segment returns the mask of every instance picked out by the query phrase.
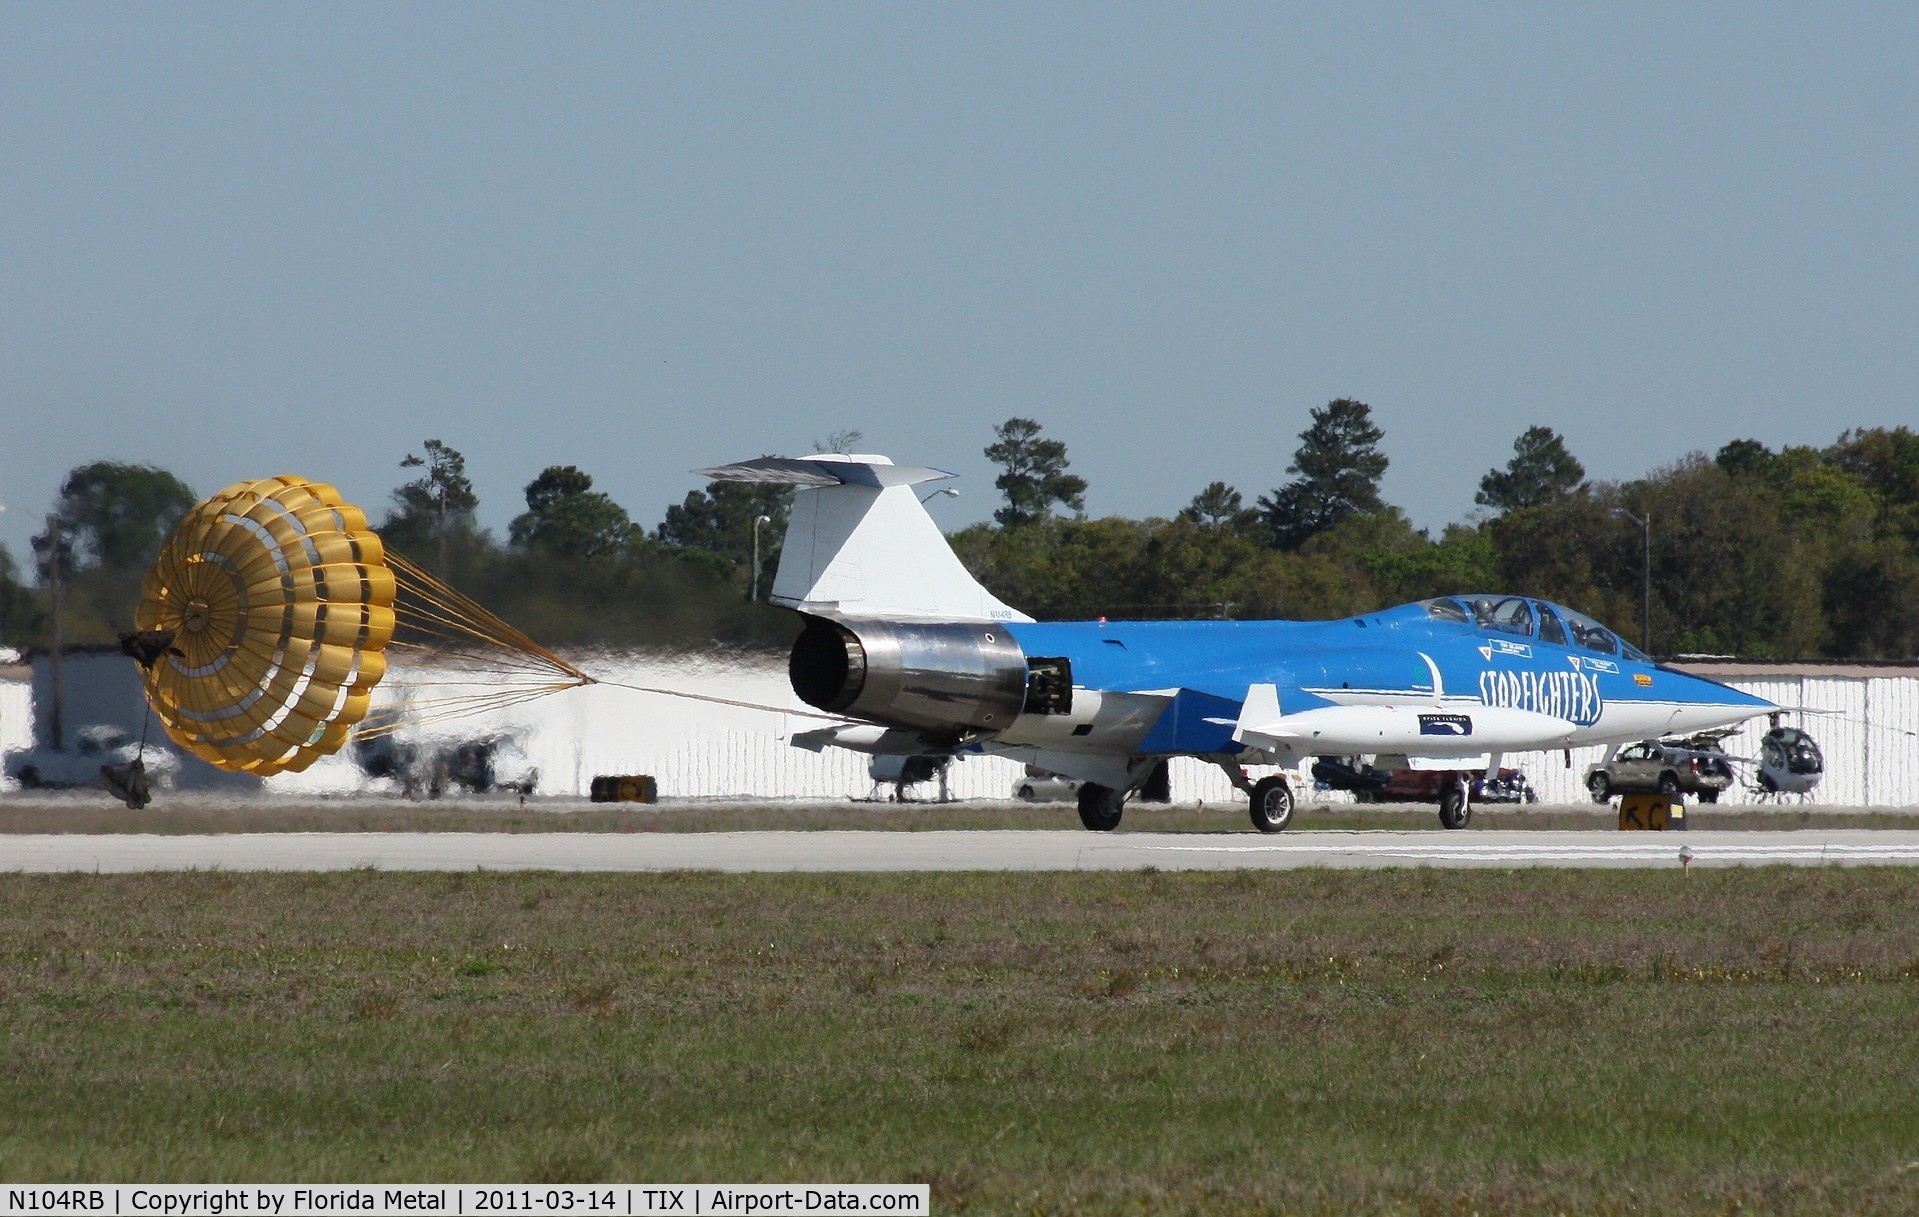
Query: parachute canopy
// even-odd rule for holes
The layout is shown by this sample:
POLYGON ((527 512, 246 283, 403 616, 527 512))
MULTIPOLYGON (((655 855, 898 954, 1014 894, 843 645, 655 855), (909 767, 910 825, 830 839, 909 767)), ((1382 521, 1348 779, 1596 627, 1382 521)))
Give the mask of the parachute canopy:
POLYGON ((381 544, 359 509, 343 502, 335 488, 289 475, 234 485, 195 507, 167 540, 143 584, 136 629, 173 632, 173 647, 145 670, 148 700, 177 744, 219 767, 263 775, 303 769, 319 756, 336 751, 370 708, 371 690, 385 672, 384 650, 394 633, 397 585, 381 544))
POLYGON ((343 501, 334 487, 287 475, 232 486, 195 507, 168 538, 145 580, 130 651, 142 662, 147 698, 176 744, 220 768, 265 776, 302 769, 343 746, 356 723, 369 735, 399 727, 401 715, 448 718, 589 682, 590 677, 383 545, 360 509, 343 501), (477 691, 408 700, 404 707, 375 710, 372 691, 387 672, 389 647, 430 651, 438 665, 458 668, 477 691))

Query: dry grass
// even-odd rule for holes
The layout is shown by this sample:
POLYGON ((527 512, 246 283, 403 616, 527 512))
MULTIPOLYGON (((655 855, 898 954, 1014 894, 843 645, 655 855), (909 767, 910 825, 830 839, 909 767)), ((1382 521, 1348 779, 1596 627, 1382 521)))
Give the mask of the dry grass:
POLYGON ((0 1175, 8 1179, 927 1180, 945 1212, 1910 1212, 1919 1207, 1919 871, 1775 869, 1702 872, 1423 871, 849 876, 447 874, 0 876, 0 1175))
MULTIPOLYGON (((399 798, 366 797, 303 800, 165 793, 143 811, 130 811, 102 792, 0 796, 0 834, 25 833, 431 832, 669 832, 866 829, 896 831, 1078 828, 1075 808, 1065 803, 1031 805, 1009 801, 892 804, 858 802, 678 801, 646 806, 598 804, 576 799, 534 798, 523 808, 511 797, 413 803, 399 798)), ((1688 808, 1694 828, 1769 830, 1800 828, 1911 828, 1919 825, 1912 811, 1794 806, 1790 808, 1688 808)), ((1302 803, 1292 829, 1439 829, 1435 806, 1329 804, 1302 803)), ((1244 801, 1205 806, 1131 804, 1125 812, 1123 831, 1251 832, 1244 801)), ((1475 809, 1473 829, 1542 829, 1603 828, 1612 824, 1617 812, 1588 804, 1563 807, 1487 805, 1475 809)))

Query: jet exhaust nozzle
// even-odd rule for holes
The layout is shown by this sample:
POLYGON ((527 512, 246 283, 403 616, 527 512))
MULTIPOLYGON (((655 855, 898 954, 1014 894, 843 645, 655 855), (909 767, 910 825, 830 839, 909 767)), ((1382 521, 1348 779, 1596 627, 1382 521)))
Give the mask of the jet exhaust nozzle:
POLYGON ((1002 730, 1011 725, 1026 704, 1029 670, 1025 655, 1004 627, 994 623, 915 623, 856 619, 840 621, 810 615, 789 656, 789 674, 795 694, 817 709, 889 725, 928 731, 1002 730))

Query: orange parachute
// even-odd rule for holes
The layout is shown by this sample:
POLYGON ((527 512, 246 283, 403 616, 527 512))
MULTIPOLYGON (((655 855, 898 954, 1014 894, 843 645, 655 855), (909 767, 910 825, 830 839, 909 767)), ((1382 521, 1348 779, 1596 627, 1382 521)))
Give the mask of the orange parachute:
POLYGON ((578 669, 383 545, 360 509, 343 501, 334 487, 289 475, 233 485, 194 508, 169 537, 144 582, 135 625, 143 636, 164 640, 144 667, 147 698, 176 744, 218 767, 265 776, 304 768, 341 747, 356 724, 368 735, 396 729, 404 712, 412 722, 470 713, 590 682, 578 669), (431 694, 386 711, 373 707, 373 690, 387 673, 389 652, 411 647, 432 660, 441 673, 431 694), (448 670, 471 691, 445 689, 448 670))

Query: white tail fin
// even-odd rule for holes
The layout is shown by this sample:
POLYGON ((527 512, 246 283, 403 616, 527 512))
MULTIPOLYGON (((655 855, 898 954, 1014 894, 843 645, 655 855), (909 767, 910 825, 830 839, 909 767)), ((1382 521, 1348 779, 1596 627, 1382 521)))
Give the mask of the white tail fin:
POLYGON ((830 616, 953 621, 1031 621, 1029 617, 1000 602, 967 572, 925 509, 914 486, 954 476, 934 469, 894 465, 884 456, 825 454, 808 458, 769 457, 693 471, 715 480, 784 484, 798 487, 770 600, 782 606, 830 616))

